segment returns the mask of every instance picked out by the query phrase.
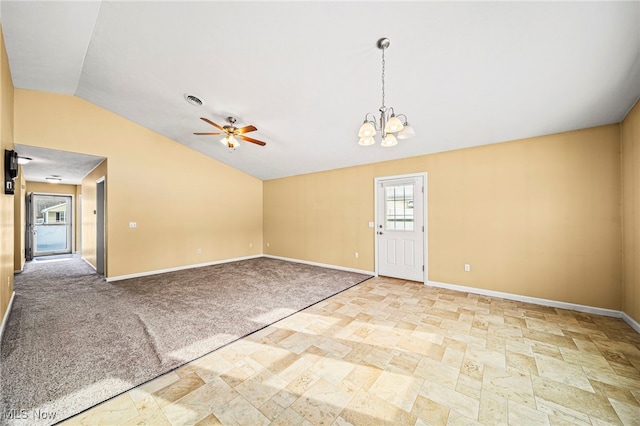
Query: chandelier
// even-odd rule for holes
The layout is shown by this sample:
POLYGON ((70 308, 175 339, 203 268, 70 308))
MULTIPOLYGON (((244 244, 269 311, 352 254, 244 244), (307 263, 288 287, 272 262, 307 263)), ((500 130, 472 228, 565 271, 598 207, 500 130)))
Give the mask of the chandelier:
POLYGON ((382 141, 380 146, 389 147, 397 145, 397 139, 407 139, 415 136, 415 131, 408 123, 406 115, 402 114, 396 115, 393 107, 389 107, 385 106, 385 50, 389 47, 390 43, 389 39, 385 38, 380 38, 377 43, 377 47, 382 51, 382 105, 379 109, 380 117, 376 118, 374 114, 370 113, 366 113, 364 121, 358 133, 359 138, 359 145, 368 146, 375 144, 374 136, 377 132, 381 132, 382 141), (402 116, 404 120, 400 120, 402 116), (372 119, 369 119, 370 115, 372 119))

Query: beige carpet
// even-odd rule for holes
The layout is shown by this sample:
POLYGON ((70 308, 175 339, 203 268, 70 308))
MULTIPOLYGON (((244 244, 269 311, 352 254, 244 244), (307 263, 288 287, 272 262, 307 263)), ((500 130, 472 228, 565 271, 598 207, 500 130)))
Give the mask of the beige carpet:
POLYGON ((38 414, 49 413, 46 421, 38 420, 37 424, 55 423, 153 378, 370 278, 364 275, 266 258, 249 260, 109 283, 100 278, 80 259, 43 263, 31 262, 16 278, 16 297, 2 341, 0 360, 1 401, 4 412, 0 422, 10 424, 28 424, 38 414))

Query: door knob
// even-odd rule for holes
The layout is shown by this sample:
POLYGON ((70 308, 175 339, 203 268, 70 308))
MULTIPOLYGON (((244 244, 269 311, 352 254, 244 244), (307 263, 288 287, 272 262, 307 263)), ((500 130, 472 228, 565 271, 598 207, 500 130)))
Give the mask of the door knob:
POLYGON ((383 235, 383 232, 381 231, 378 232, 379 235, 383 235))

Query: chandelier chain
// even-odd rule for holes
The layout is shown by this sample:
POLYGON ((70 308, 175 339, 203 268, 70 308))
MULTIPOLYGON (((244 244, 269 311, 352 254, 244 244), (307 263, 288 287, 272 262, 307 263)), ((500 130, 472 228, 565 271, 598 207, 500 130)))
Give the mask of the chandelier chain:
POLYGON ((382 107, 386 106, 385 105, 385 50, 383 47, 382 52, 382 107))

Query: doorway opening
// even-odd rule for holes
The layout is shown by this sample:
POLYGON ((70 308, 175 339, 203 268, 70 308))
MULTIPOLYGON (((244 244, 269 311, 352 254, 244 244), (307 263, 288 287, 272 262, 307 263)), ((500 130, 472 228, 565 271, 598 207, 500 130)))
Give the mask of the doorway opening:
POLYGON ((73 211, 73 195, 61 195, 28 193, 26 203, 26 240, 25 244, 27 261, 36 257, 45 256, 71 254, 74 248, 73 229, 74 224, 73 211))

